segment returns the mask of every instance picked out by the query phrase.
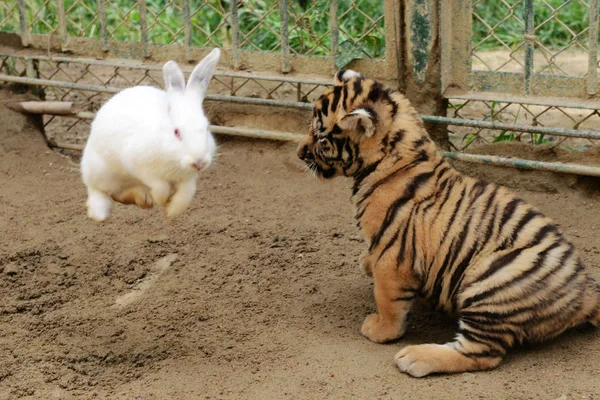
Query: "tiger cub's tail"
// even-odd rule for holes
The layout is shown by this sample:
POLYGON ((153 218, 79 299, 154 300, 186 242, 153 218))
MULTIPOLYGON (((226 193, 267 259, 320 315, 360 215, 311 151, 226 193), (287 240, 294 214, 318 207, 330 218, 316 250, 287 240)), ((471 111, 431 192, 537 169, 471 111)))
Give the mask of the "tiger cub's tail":
POLYGON ((600 284, 593 279, 594 278, 588 277, 588 289, 586 293, 586 298, 584 301, 584 307, 588 309, 588 313, 589 317, 588 322, 597 327, 600 326, 600 284))

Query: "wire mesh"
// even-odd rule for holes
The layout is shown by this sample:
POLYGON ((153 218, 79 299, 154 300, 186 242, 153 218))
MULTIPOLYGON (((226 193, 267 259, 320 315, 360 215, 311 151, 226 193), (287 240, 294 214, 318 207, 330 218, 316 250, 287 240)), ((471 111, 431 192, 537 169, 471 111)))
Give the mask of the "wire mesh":
POLYGON ((7 32, 14 33, 19 31, 19 22, 18 5, 17 0, 5 0, 0 3, 0 30, 7 32))
MULTIPOLYGON (((509 102, 462 100, 451 100, 447 116, 455 118, 480 120, 484 121, 516 124, 540 127, 555 127, 579 130, 597 131, 600 124, 600 114, 598 109, 587 109, 537 105, 509 102)), ((462 151, 467 149, 472 145, 482 143, 494 143, 515 141, 530 144, 535 146, 542 145, 558 146, 572 150, 584 150, 600 144, 599 140, 554 136, 537 133, 518 132, 507 130, 492 130, 481 128, 453 127, 449 133, 452 145, 458 150, 462 151)))
POLYGON ((25 23, 25 30, 28 35, 64 35, 69 38, 103 39, 107 42, 124 42, 160 44, 185 44, 189 46, 232 48, 237 38, 241 50, 264 52, 282 52, 282 42, 288 41, 292 54, 328 56, 337 54, 354 59, 368 59, 383 58, 385 53, 384 2, 371 2, 367 0, 340 0, 335 11, 336 24, 332 24, 330 2, 321 0, 236 0, 235 6, 237 19, 232 18, 232 0, 11 0, 3 0, 0 6, 0 29, 5 32, 20 32, 19 1, 23 2, 22 12, 25 23), (332 39, 332 25, 339 27, 340 45, 339 50, 332 39), (285 13, 281 13, 281 4, 285 1, 285 13))
POLYGON ((534 45, 533 62, 533 73, 538 74, 547 74, 569 76, 585 76, 587 72, 587 65, 590 49, 590 5, 588 0, 537 0, 533 2, 533 29, 531 33, 526 32, 527 9, 525 0, 473 0, 473 69, 502 72, 525 72, 525 50, 528 42, 534 45))
MULTIPOLYGON (((159 65, 126 65, 120 66, 114 65, 109 62, 42 56, 27 58, 11 55, 0 55, 0 73, 15 76, 27 76, 28 63, 33 63, 38 78, 54 83, 46 85, 45 94, 46 100, 73 101, 78 111, 95 112, 112 95, 118 90, 139 85, 163 87, 162 71, 159 65)), ((209 88, 207 100, 211 100, 211 95, 227 96, 235 98, 272 100, 309 103, 315 100, 329 83, 322 81, 307 81, 279 80, 275 78, 244 74, 218 73, 214 76, 209 88)), ((58 135, 74 144, 83 144, 89 132, 88 121, 69 118, 45 116, 46 131, 51 140, 58 135)), ((186 78, 192 70, 184 67, 186 78)))
MULTIPOLYGON (((344 66, 354 60, 369 60, 372 70, 389 71, 376 66, 399 62, 395 59, 378 64, 393 43, 385 43, 391 31, 384 21, 394 21, 394 29, 410 29, 384 13, 397 9, 391 3, 360 0, 5 0, 0 3, 0 31, 20 33, 26 45, 32 37, 38 39, 36 47, 48 52, 48 57, 27 57, 0 56, 0 70, 10 75, 31 76, 32 67, 38 78, 52 82, 46 89, 47 99, 75 101, 81 111, 95 111, 114 90, 140 84, 160 86, 162 80, 159 66, 146 66, 140 61, 154 55, 160 60, 168 53, 151 52, 160 46, 181 50, 187 61, 197 60, 200 53, 191 50, 217 46, 229 50, 234 69, 243 70, 250 55, 267 59, 261 66, 281 60, 280 73, 292 71, 290 59, 303 58, 295 72, 313 73, 312 64, 322 59, 327 59, 327 70, 344 66), (69 42, 82 39, 92 48, 100 42, 103 51, 113 50, 111 54, 135 59, 138 63, 123 65, 50 56, 51 39, 59 38, 62 50, 72 50, 69 42)), ((527 93, 518 93, 523 97, 499 101, 468 99, 451 101, 448 116, 473 120, 587 130, 597 129, 600 115, 596 109, 572 108, 556 103, 543 106, 527 103, 526 95, 546 96, 542 89, 552 87, 540 79, 549 76, 576 78, 585 83, 584 88, 592 100, 597 95, 598 0, 446 0, 453 3, 469 4, 473 14, 465 13, 472 22, 472 29, 464 43, 472 45, 469 84, 478 83, 476 72, 484 72, 497 77, 484 76, 476 90, 482 90, 493 80, 495 92, 514 95, 524 85, 527 93), (505 80, 508 71, 513 78, 505 80)), ((300 104, 314 100, 326 84, 302 82, 300 78, 286 79, 284 75, 254 77, 249 74, 217 75, 211 85, 211 94, 233 98, 259 99, 300 104)), ((581 149, 592 145, 591 140, 499 130, 451 126, 452 144, 460 150, 478 142, 523 141, 534 145, 545 144, 581 149)), ((83 141, 88 131, 87 122, 65 118, 46 117, 48 132, 68 129, 77 143, 83 141)), ((581 95, 581 87, 575 96, 569 82, 559 89, 573 98, 581 95)), ((78 43, 78 54, 86 54, 86 47, 78 43)))

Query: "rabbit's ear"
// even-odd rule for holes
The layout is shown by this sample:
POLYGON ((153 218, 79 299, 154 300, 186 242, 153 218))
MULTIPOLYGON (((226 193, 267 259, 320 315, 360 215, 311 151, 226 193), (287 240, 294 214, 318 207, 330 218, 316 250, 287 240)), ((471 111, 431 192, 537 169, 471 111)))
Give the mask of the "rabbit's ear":
POLYGON ((205 93, 214 73, 221 54, 221 49, 215 48, 196 66, 191 74, 187 84, 187 90, 195 90, 200 96, 204 96, 205 93))
POLYGON ((166 63, 163 67, 163 76, 167 92, 174 91, 183 92, 185 88, 185 79, 182 71, 176 62, 171 60, 166 63))

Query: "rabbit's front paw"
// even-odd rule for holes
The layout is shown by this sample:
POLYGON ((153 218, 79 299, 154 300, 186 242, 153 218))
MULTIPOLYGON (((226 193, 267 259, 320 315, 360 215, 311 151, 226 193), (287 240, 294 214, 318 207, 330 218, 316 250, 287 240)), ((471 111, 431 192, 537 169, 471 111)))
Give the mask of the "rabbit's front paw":
POLYGON ((169 200, 171 193, 171 186, 168 182, 160 181, 156 181, 149 185, 151 189, 151 195, 154 202, 160 206, 164 206, 169 200))
POLYGON ((183 213, 188 207, 192 201, 194 196, 196 192, 196 183, 195 178, 187 181, 180 183, 177 187, 175 192, 169 201, 166 207, 166 214, 167 218, 172 218, 177 216, 183 213))

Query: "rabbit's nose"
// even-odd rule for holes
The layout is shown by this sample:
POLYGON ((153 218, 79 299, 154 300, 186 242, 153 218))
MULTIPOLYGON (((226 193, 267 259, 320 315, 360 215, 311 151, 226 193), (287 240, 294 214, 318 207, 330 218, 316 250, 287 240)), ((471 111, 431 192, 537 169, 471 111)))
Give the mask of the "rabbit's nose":
POLYGON ((192 164, 192 167, 198 171, 200 171, 205 168, 206 164, 204 161, 198 160, 192 164))

